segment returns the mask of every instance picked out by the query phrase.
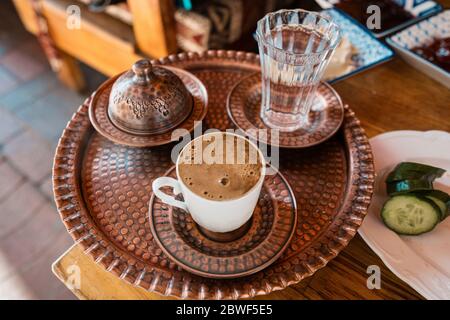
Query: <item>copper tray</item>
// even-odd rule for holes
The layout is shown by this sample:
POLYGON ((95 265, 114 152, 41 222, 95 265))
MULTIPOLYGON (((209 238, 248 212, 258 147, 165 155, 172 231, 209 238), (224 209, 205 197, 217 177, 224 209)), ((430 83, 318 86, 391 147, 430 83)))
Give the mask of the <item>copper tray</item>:
MULTIPOLYGON (((148 148, 134 148, 114 144, 95 132, 88 121, 88 101, 79 108, 65 129, 57 147, 53 169, 54 193, 58 209, 70 234, 92 258, 104 268, 130 283, 161 294, 194 299, 231 299, 252 297, 269 293, 299 282, 324 266, 340 252, 354 236, 366 214, 373 191, 374 175, 373 160, 368 140, 353 112, 346 106, 343 125, 336 135, 322 144, 308 149, 292 149, 280 150, 281 172, 287 179, 295 193, 298 210, 298 221, 295 234, 289 246, 280 258, 269 267, 253 275, 231 280, 208 279, 193 275, 180 269, 165 256, 152 237, 148 219, 148 205, 151 195, 151 183, 154 178, 162 175, 172 164, 170 160, 171 145, 148 148)), ((192 72, 205 83, 209 96, 209 110, 203 126, 225 129, 233 127, 226 113, 226 98, 233 85, 247 75, 258 70, 259 58, 254 54, 230 51, 210 51, 200 54, 181 54, 162 59, 155 62, 184 68, 192 72)))

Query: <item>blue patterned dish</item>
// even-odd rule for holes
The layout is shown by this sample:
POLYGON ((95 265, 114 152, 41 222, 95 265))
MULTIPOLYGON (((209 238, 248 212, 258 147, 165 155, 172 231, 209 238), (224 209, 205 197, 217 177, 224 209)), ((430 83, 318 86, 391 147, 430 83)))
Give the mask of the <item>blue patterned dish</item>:
POLYGON ((428 44, 436 38, 438 39, 450 37, 450 10, 446 10, 436 15, 418 23, 398 33, 387 39, 388 44, 392 46, 405 61, 414 67, 438 81, 450 89, 450 73, 412 52, 411 49, 428 44))
POLYGON ((336 9, 328 9, 321 11, 330 16, 336 24, 337 23, 341 28, 342 32, 342 36, 347 38, 353 46, 357 49, 358 53, 353 58, 354 62, 356 65, 356 69, 328 81, 333 83, 353 75, 374 66, 386 61, 392 58, 394 54, 391 49, 372 35, 368 30, 363 27, 355 20, 346 14, 336 9))
MULTIPOLYGON (((414 18, 411 19, 403 23, 401 23, 389 29, 382 31, 370 30, 374 35, 379 38, 383 37, 426 18, 439 12, 442 10, 442 6, 438 3, 434 1, 428 0, 391 0, 402 7, 406 11, 410 13, 414 18)), ((327 9, 331 8, 335 5, 341 1, 339 0, 315 0, 323 9, 327 9)))

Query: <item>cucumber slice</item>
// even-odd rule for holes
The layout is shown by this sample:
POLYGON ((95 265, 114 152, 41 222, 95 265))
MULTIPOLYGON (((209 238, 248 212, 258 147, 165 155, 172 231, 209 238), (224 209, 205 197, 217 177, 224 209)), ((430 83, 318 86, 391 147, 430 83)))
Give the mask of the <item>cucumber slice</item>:
POLYGON ((435 167, 418 163, 410 162, 403 162, 398 164, 392 172, 387 176, 386 182, 390 182, 406 180, 422 180, 433 181, 437 178, 442 176, 445 172, 445 170, 440 168, 435 167))
POLYGON ((441 212, 441 221, 448 217, 450 213, 450 195, 440 190, 428 190, 424 191, 421 191, 413 192, 419 195, 423 196, 434 201, 436 205, 440 208, 441 212))
POLYGON ((441 221, 445 219, 446 217, 447 210, 447 206, 444 202, 437 198, 435 198, 431 196, 427 196, 425 197, 431 200, 439 207, 441 215, 440 216, 441 221))
POLYGON ((387 192, 389 196, 415 191, 429 191, 427 190, 433 189, 433 184, 431 181, 423 180, 405 180, 401 181, 387 182, 387 192))
POLYGON ((390 229, 399 234, 410 235, 418 235, 432 230, 440 221, 441 214, 438 206, 431 200, 417 195, 409 194, 404 195, 398 195, 391 198, 384 204, 381 214, 384 224, 390 229))
POLYGON ((418 191, 419 194, 423 196, 430 196, 438 199, 445 203, 450 200, 450 194, 449 196, 446 192, 439 190, 430 190, 426 191, 418 191))

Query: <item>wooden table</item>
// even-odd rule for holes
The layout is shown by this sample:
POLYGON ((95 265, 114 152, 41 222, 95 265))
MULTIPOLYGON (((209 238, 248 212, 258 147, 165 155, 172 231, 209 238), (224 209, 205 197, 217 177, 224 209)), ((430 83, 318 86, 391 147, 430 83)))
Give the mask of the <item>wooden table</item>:
MULTIPOLYGON (((345 102, 349 104, 359 118, 369 137, 388 131, 397 130, 439 130, 450 131, 450 90, 408 65, 399 58, 338 83, 334 86, 345 102)), ((325 267, 298 284, 266 296, 257 297, 257 299, 422 299, 420 295, 391 272, 378 257, 357 234, 347 248, 325 267), (369 275, 366 272, 369 265, 378 265, 381 270, 381 290, 369 290, 365 284, 369 275)), ((76 296, 83 299, 168 299, 165 297, 151 293, 128 284, 96 265, 82 250, 79 246, 75 245, 54 263, 53 271, 64 283, 70 275, 67 271, 68 266, 75 264, 79 266, 81 271, 81 288, 73 291, 76 296)))

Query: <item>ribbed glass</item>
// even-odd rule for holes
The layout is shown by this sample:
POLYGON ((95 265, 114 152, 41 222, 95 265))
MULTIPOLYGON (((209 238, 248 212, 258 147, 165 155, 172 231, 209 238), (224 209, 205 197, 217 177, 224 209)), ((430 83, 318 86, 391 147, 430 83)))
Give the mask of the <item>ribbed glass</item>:
POLYGON ((268 14, 257 23, 256 37, 258 42, 262 73, 262 96, 261 117, 268 126, 285 131, 294 131, 305 125, 311 107, 315 101, 315 91, 333 52, 340 40, 340 28, 327 17, 318 13, 298 9, 296 10, 282 10, 268 14))

